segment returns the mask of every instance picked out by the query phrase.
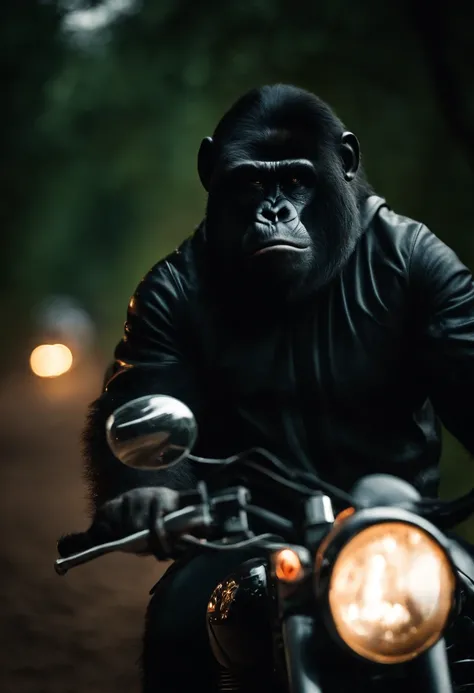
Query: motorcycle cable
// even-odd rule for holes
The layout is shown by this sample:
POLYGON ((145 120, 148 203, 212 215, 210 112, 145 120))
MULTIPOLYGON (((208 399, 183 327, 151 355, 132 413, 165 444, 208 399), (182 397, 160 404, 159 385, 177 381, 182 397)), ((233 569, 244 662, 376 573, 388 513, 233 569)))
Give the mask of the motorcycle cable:
POLYGON ((256 472, 258 476, 265 477, 276 484, 296 493, 303 496, 310 497, 314 495, 316 491, 326 491, 328 494, 349 505, 354 505, 354 500, 351 495, 329 484, 323 483, 317 485, 322 488, 312 488, 308 486, 286 478, 274 472, 251 460, 246 459, 243 466, 245 470, 256 472))
POLYGON ((232 551, 238 549, 246 548, 250 547, 263 548, 286 546, 282 537, 269 533, 264 533, 239 542, 225 544, 199 539, 193 535, 185 534, 180 536, 179 541, 189 545, 203 549, 215 551, 232 551))
POLYGON ((258 506, 249 504, 244 506, 243 509, 249 514, 265 522, 286 536, 286 534, 293 534, 295 530, 294 524, 290 520, 258 506))
POLYGON ((304 495, 313 495, 314 491, 320 490, 348 505, 353 505, 353 497, 339 488, 321 479, 317 475, 287 468, 281 460, 271 453, 263 448, 255 447, 222 460, 197 457, 189 454, 188 459, 192 461, 219 467, 218 471, 222 471, 239 463, 248 468, 250 466, 254 469, 260 471, 279 483, 292 489, 304 495), (260 456, 273 465, 283 477, 271 476, 271 471, 254 463, 251 458, 255 456, 260 456), (308 486, 298 483, 299 478, 306 482, 308 486))
POLYGON ((423 498, 416 502, 415 507, 417 512, 425 518, 442 529, 450 529, 470 518, 474 512, 474 489, 471 489, 468 493, 456 499, 446 501, 438 499, 423 498))

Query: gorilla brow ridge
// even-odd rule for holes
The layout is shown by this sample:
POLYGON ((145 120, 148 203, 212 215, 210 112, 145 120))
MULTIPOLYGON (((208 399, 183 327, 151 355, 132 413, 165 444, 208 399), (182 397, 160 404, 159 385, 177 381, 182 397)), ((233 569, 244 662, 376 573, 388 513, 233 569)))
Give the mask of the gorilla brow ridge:
MULTIPOLYGON (((224 115, 216 127, 213 135, 217 157, 224 165, 243 158, 254 159, 262 153, 262 144, 271 145, 271 138, 278 134, 275 144, 282 145, 288 132, 290 138, 286 141, 290 147, 302 143, 306 158, 312 154, 317 157, 321 154, 334 164, 339 155, 336 148, 346 127, 326 102, 310 92, 292 85, 274 84, 252 89, 235 102, 224 115)), ((359 203, 374 192, 366 176, 362 159, 352 188, 359 203)), ((334 165, 328 165, 326 175, 334 177, 334 165)))

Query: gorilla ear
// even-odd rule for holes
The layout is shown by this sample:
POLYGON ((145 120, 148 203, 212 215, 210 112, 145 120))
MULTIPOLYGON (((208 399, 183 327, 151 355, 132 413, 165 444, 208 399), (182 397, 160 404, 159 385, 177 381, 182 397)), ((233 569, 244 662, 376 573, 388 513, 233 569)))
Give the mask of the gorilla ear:
POLYGON ((352 132, 344 132, 341 137, 340 152, 344 170, 344 176, 347 181, 352 181, 354 178, 359 168, 360 162, 360 146, 357 138, 352 132))
POLYGON ((198 173, 202 184, 207 193, 209 192, 211 179, 215 162, 215 146, 212 137, 207 137, 202 140, 198 154, 198 173))

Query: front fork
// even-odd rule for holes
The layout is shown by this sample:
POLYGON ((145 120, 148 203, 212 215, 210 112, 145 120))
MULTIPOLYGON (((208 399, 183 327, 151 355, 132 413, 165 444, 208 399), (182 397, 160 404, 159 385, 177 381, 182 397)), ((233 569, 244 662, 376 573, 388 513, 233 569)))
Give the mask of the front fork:
POLYGON ((282 632, 286 663, 286 667, 289 686, 289 693, 323 693, 319 678, 317 664, 314 660, 315 630, 315 618, 301 614, 292 614, 285 619, 282 626, 282 632))
MULTIPOLYGON (((289 693, 331 693, 330 686, 323 691, 317 659, 318 659, 317 642, 321 635, 317 630, 314 618, 301 614, 292 614, 285 619, 282 626, 289 689, 289 693)), ((454 693, 445 642, 442 638, 432 648, 404 666, 404 677, 407 689, 429 693, 454 693)))
POLYGON ((434 646, 411 662, 407 667, 407 675, 409 682, 413 681, 413 689, 429 693, 453 693, 453 685, 448 660, 445 640, 442 637, 434 646))

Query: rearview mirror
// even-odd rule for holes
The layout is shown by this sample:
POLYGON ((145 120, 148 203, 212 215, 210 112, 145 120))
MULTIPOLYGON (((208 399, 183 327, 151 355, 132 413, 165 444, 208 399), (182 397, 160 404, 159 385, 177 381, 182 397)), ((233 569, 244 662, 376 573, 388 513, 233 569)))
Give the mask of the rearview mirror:
POLYGON ((106 421, 106 440, 113 454, 124 464, 133 468, 147 470, 164 469, 178 463, 190 453, 197 439, 197 426, 193 413, 183 402, 172 397, 161 395, 149 395, 130 401, 118 408, 106 421))

